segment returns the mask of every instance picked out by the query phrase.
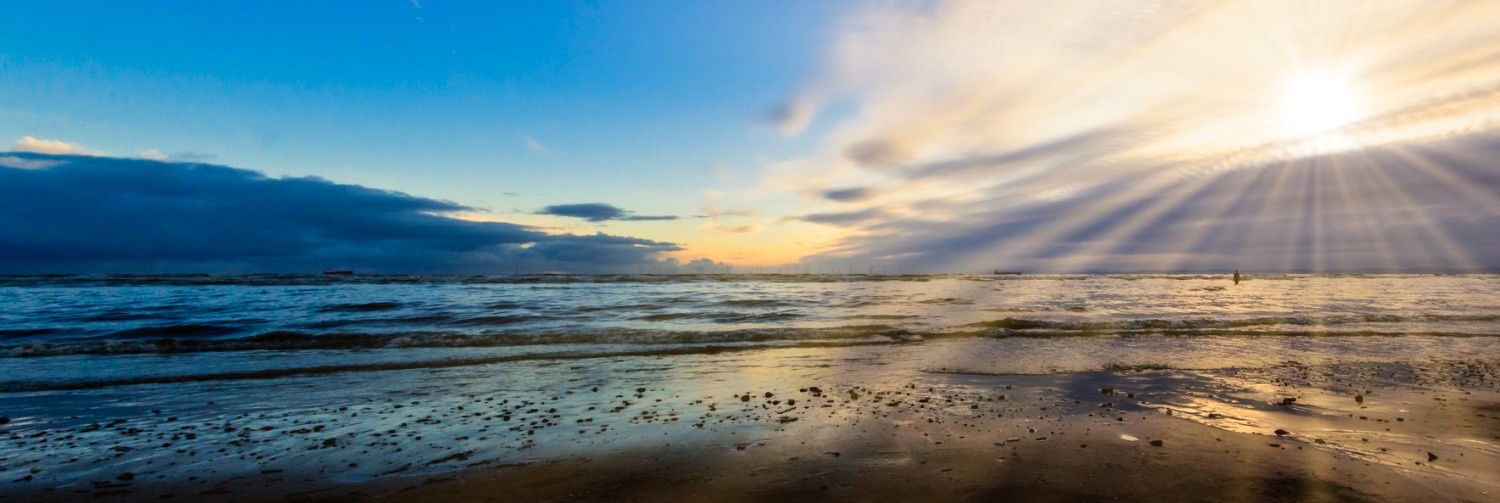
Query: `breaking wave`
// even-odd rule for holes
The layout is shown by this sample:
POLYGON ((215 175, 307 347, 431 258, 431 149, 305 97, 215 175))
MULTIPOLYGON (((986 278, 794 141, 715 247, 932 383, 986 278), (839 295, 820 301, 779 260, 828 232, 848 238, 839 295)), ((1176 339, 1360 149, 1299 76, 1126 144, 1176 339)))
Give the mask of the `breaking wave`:
MULTIPOLYGON (((904 342, 947 337, 1024 337, 1132 335, 1143 334, 1192 335, 1315 335, 1322 334, 1379 336, 1396 335, 1500 335, 1500 328, 1489 323, 1500 321, 1500 314, 1476 315, 1366 315, 1244 318, 1159 318, 1108 320, 1055 320, 1007 318, 932 330, 917 330, 884 324, 849 325, 829 327, 774 327, 722 330, 696 330, 617 328, 582 330, 507 331, 474 333, 431 330, 384 333, 315 333, 282 329, 239 338, 202 338, 241 331, 237 328, 214 325, 181 325, 115 333, 106 339, 88 338, 0 346, 0 355, 16 357, 93 354, 126 354, 266 350, 486 347, 557 344, 668 344, 831 340, 870 338, 904 342), (1403 330, 1395 323, 1472 322, 1489 329, 1436 331, 1403 330)), ((768 322, 796 317, 790 313, 707 313, 654 314, 637 318, 655 322, 687 319, 734 323, 768 322)), ((503 326, 526 321, 535 317, 491 316, 459 320, 452 325, 503 326)), ((47 329, 0 331, 0 339, 16 334, 27 335, 47 333, 47 329)), ((850 317, 900 320, 903 315, 850 317)))
POLYGON ((293 331, 276 331, 235 339, 199 339, 163 338, 148 340, 83 340, 66 342, 23 344, 0 347, 0 351, 11 357, 29 357, 71 355, 104 355, 276 350, 488 347, 559 344, 640 344, 645 345, 801 341, 829 341, 863 339, 880 342, 902 342, 920 339, 918 334, 885 325, 853 325, 828 328, 772 328, 710 331, 616 329, 593 332, 566 332, 532 333, 502 332, 483 334, 469 334, 438 332, 415 332, 378 334, 358 333, 315 334, 293 331))

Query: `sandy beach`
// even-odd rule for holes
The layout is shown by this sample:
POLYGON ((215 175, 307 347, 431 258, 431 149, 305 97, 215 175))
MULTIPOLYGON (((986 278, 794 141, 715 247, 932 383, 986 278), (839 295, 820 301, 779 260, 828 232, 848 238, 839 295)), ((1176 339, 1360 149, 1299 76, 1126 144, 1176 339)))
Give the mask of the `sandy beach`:
POLYGON ((746 501, 824 499, 859 501, 948 501, 1002 499, 1029 501, 1493 501, 1500 484, 1500 363, 1492 358, 1413 363, 1281 364, 1262 369, 1171 370, 1150 368, 1042 375, 988 375, 930 367, 932 353, 976 353, 994 340, 968 339, 917 344, 796 347, 674 355, 526 361, 433 369, 354 373, 266 381, 242 380, 32 393, 35 401, 77 400, 80 411, 105 394, 118 407, 83 424, 36 429, 15 418, 5 425, 6 501, 108 500, 277 501, 746 501))

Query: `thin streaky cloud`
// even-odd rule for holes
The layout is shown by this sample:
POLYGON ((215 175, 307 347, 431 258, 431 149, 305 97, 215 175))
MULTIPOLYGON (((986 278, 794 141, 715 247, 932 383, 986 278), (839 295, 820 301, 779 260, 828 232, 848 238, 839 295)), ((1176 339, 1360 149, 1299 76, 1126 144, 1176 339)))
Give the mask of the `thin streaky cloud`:
POLYGON ((660 216, 643 216, 635 215, 631 212, 605 203, 578 203, 574 204, 567 204, 551 205, 533 213, 540 215, 558 216, 583 219, 589 222, 624 221, 663 221, 676 220, 681 217, 668 215, 660 216))
POLYGON ((528 135, 522 135, 521 139, 523 143, 531 152, 545 154, 550 153, 551 149, 547 146, 539 141, 528 135))
POLYGON ((49 154, 68 154, 95 155, 99 153, 90 151, 81 145, 58 140, 42 139, 27 135, 22 137, 15 142, 12 148, 16 151, 49 154))

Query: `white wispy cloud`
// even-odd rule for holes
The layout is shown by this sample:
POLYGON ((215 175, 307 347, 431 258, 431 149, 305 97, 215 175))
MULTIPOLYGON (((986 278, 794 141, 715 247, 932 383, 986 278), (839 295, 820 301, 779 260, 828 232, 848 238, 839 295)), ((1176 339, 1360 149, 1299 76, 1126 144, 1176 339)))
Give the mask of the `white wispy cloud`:
POLYGON ((531 151, 537 153, 550 153, 551 151, 549 147, 539 141, 528 135, 522 135, 521 139, 524 145, 531 151))
POLYGON ((710 221, 705 224, 706 230, 723 232, 731 234, 751 234, 759 232, 764 228, 761 224, 753 223, 741 225, 724 225, 714 221, 710 221))
POLYGON ((81 145, 58 140, 41 139, 27 135, 17 140, 13 145, 12 149, 16 151, 52 154, 98 155, 99 153, 88 150, 81 145))
POLYGON ((711 176, 720 181, 730 183, 737 182, 739 178, 737 174, 726 166, 714 165, 709 168, 709 172, 711 176))
POLYGON ((735 217, 748 218, 754 218, 759 217, 764 213, 761 211, 752 207, 744 206, 729 208, 723 208, 713 205, 706 205, 701 207, 704 215, 710 218, 731 218, 735 217))

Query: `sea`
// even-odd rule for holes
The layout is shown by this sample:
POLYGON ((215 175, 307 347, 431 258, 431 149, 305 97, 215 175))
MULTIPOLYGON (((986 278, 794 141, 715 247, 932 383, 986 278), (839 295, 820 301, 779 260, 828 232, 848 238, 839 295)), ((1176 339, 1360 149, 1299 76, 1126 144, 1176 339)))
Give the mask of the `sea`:
POLYGON ((1226 274, 1043 275, 552 275, 488 276, 394 275, 60 275, 0 276, 0 393, 203 380, 261 379, 329 373, 448 367, 528 359, 642 356, 794 346, 865 345, 920 345, 949 340, 985 340, 932 361, 932 370, 1026 374, 1150 368, 1193 369, 1251 367, 1277 363, 1466 357, 1500 350, 1500 275, 1247 275, 1238 285, 1226 274))
MULTIPOLYGON (((1051 414, 1107 387, 1128 384, 1153 406, 1204 412, 1204 420, 1233 415, 1241 429, 1273 428, 1248 419, 1280 396, 1281 381, 1237 375, 1315 375, 1337 380, 1341 373, 1460 373, 1426 384, 1443 389, 1481 379, 1500 351, 1500 275, 1245 275, 1237 285, 1228 274, 1038 275, 722 275, 529 275, 481 276, 381 275, 90 275, 0 276, 0 499, 51 501, 58 497, 117 495, 142 501, 177 494, 237 494, 272 499, 386 480, 440 480, 461 472, 603 456, 666 452, 663 443, 737 452, 783 441, 789 414, 807 413, 799 427, 830 433, 865 416, 858 396, 920 389, 943 397, 1027 393, 1019 399, 1051 414), (804 398, 822 388, 839 397, 839 409, 780 409, 781 396, 804 398)), ((962 422, 974 411, 960 406, 926 420, 962 422)), ((1067 417, 1093 417, 1092 408, 1067 417)))

